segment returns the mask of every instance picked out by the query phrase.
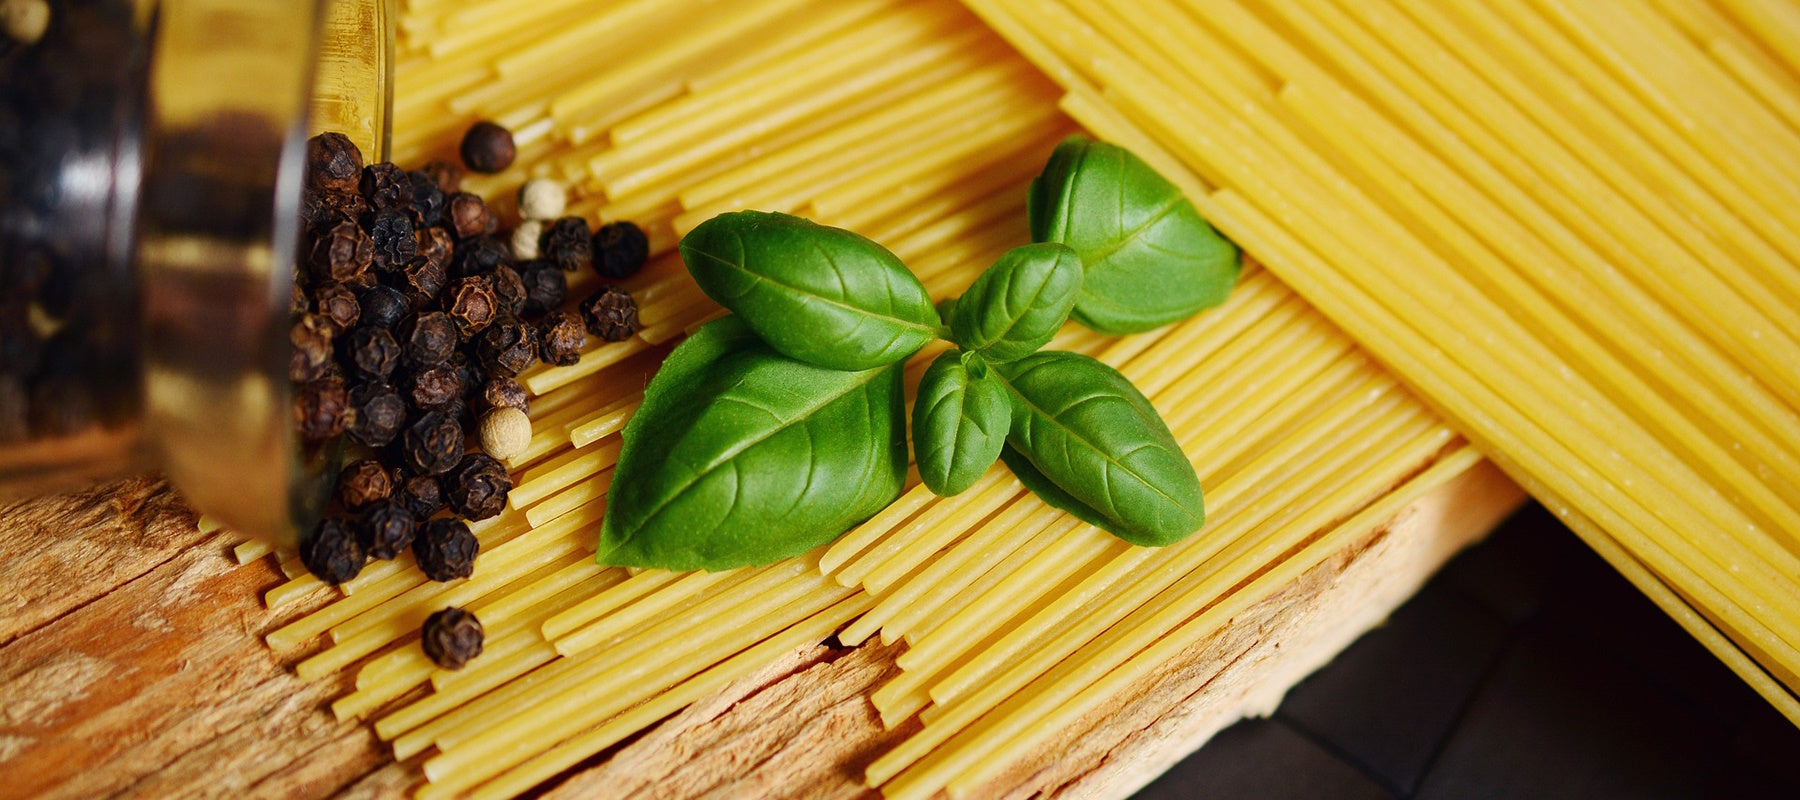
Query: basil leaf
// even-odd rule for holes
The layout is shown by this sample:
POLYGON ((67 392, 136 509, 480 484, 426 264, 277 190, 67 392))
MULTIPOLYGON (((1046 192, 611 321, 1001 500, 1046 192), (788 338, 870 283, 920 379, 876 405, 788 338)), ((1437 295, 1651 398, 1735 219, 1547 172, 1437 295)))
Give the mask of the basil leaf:
POLYGON ((1177 321, 1223 301, 1236 283, 1240 267, 1237 247, 1215 231, 1176 186, 1124 148, 1074 135, 1057 147, 1043 172, 1032 181, 1027 198, 1028 220, 1033 240, 1062 242, 1078 252, 1085 267, 1085 279, 1071 317, 1094 330, 1113 335, 1147 330, 1177 321))
POLYGON ((957 298, 953 297, 949 297, 939 301, 935 305, 935 310, 941 325, 947 328, 954 313, 954 309, 957 303, 957 298))
POLYGON ((1052 339, 1069 316, 1083 284, 1083 268, 1079 255, 1060 243, 1046 242, 1018 247, 1004 254, 975 280, 954 307, 949 319, 953 341, 966 350, 975 351, 990 362, 1014 361, 1036 351, 1052 339))
POLYGON ((1065 511, 1090 524, 1108 531, 1111 523, 1104 515, 1092 507, 1076 499, 1053 482, 1034 466, 1029 459, 1009 444, 1002 451, 1000 458, 1018 479, 1022 485, 1050 506, 1065 511))
POLYGON ((1204 506, 1197 475, 1153 406, 1121 373, 1088 356, 1048 350, 993 368, 1013 392, 1016 411, 1007 444, 1036 471, 1034 476, 1015 468, 1023 483, 1040 476, 1062 494, 1045 498, 1131 543, 1149 546, 1168 545, 1198 530, 1204 521, 1204 506))
POLYGON ((672 353, 647 387, 642 404, 628 424, 600 532, 599 559, 607 564, 670 569, 722 569, 766 563, 800 554, 831 540, 899 497, 906 473, 902 363, 856 372, 823 368, 784 357, 754 335, 740 318, 727 317, 704 326, 672 353))
POLYGON ((903 360, 939 334, 939 319, 924 286, 891 252, 862 236, 785 214, 742 211, 722 214, 699 225, 680 240, 679 249, 691 274, 707 295, 735 313, 777 352, 808 363, 840 370, 863 370, 903 360))
POLYGON ((1011 402, 1004 384, 986 368, 979 356, 952 351, 941 354, 925 371, 919 385, 912 417, 915 456, 921 478, 930 490, 941 496, 951 496, 969 489, 997 459, 1005 443, 1012 416, 1011 402))

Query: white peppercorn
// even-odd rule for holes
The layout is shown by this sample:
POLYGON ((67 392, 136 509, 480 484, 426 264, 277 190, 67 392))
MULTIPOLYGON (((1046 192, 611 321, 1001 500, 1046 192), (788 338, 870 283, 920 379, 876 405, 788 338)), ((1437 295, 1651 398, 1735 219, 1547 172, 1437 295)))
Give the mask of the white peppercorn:
POLYGON ((522 220, 553 220, 562 216, 566 207, 567 191, 563 184, 553 179, 540 177, 528 180, 521 186, 518 196, 518 207, 522 220))
POLYGON ((532 433, 530 419, 524 412, 509 406, 493 408, 482 416, 479 426, 479 439, 482 450, 494 458, 503 461, 509 460, 523 453, 530 443, 532 433))
POLYGON ((542 235, 543 223, 536 219, 526 219, 517 226, 512 233, 510 243, 513 256, 516 261, 528 261, 538 259, 540 255, 539 241, 542 235))
POLYGON ((9 37, 25 45, 35 44, 44 34, 48 28, 51 14, 51 7, 46 0, 0 0, 0 25, 9 37))

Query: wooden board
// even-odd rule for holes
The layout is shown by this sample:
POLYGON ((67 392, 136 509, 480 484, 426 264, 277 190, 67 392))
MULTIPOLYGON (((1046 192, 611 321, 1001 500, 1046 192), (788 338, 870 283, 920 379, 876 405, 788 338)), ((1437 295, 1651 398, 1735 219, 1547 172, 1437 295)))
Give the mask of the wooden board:
MULTIPOLYGON (((326 704, 345 690, 340 677, 308 685, 261 642, 263 634, 329 599, 324 595, 274 611, 264 608, 260 594, 283 579, 269 559, 237 566, 227 536, 198 533, 194 516, 163 481, 139 477, 75 494, 0 505, 0 776, 0 798, 137 796, 376 797, 399 795, 419 780, 415 763, 396 764, 364 724, 334 721, 326 704)), ((1170 663, 1123 704, 1089 716, 1033 767, 991 788, 994 795, 1126 796, 1235 719, 1271 710, 1285 690, 1383 618, 1455 552, 1481 536, 1523 500, 1520 491, 1485 463, 1408 508, 1170 663)), ((699 703, 546 787, 552 797, 854 797, 872 795, 860 783, 861 767, 908 730, 884 731, 866 697, 893 671, 898 646, 849 648, 810 647, 699 703)))

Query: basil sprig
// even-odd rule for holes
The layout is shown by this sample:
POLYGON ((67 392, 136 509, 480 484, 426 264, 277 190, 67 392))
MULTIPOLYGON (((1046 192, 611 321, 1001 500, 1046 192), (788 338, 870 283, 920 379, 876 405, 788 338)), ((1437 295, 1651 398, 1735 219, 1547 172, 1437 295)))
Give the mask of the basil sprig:
POLYGON ((722 214, 693 229, 678 246, 701 290, 735 313, 703 327, 672 352, 646 389, 641 406, 627 425, 600 533, 602 563, 673 569, 724 569, 779 560, 824 544, 893 501, 903 488, 907 459, 902 371, 906 359, 936 337, 954 345, 925 370, 910 423, 921 481, 941 496, 966 491, 999 459, 1044 500, 1137 545, 1164 546, 1197 531, 1206 516, 1197 475, 1152 404, 1123 375, 1091 357, 1042 349, 1069 318, 1109 334, 1167 325, 1223 300, 1239 273, 1237 249, 1213 231, 1174 187, 1127 151, 1074 137, 1059 147, 1027 198, 1036 243, 1009 250, 960 296, 934 305, 921 283, 894 255, 865 237, 784 214, 749 211, 722 214))

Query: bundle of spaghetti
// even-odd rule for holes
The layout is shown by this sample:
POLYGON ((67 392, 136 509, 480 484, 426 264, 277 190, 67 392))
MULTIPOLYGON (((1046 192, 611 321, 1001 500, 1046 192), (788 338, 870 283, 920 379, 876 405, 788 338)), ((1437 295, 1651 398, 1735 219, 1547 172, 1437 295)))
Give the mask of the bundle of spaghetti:
POLYGON ((1100 133, 1146 142, 1202 180, 1201 211, 1456 422, 1459 428, 1792 720, 1800 714, 1800 444, 1800 128, 1800 81, 1791 10, 1764 3, 1679 0, 1484 4, 1473 0, 1296 3, 969 0, 972 7, 1070 91, 1064 109, 1100 133))
MULTIPOLYGON (((1401 505, 1470 465, 1454 436, 1273 275, 1251 266, 1228 304, 1184 323, 1118 340, 1069 325, 1050 346, 1090 354, 1122 370, 1154 401, 1201 476, 1214 517, 1202 534, 1162 551, 1131 547, 1031 497, 999 466, 963 496, 936 499, 911 476, 903 497, 829 547, 764 567, 695 574, 603 567, 592 560, 622 433, 658 364, 685 333, 722 313, 690 280, 672 248, 678 234, 716 213, 741 207, 794 212, 859 231, 891 248, 938 298, 954 296, 1003 252, 1027 241, 1024 186, 1074 124, 1058 108, 1081 108, 952 0, 538 3, 410 1, 401 20, 394 160, 407 164, 453 156, 457 136, 475 118, 495 119, 514 129, 522 168, 466 180, 505 218, 513 189, 531 173, 572 182, 571 214, 644 223, 657 256, 623 285, 638 303, 643 330, 624 342, 591 342, 575 365, 526 370, 533 438, 507 465, 515 484, 502 515, 471 524, 483 548, 469 579, 427 582, 408 557, 373 563, 333 595, 286 554, 290 579, 267 592, 270 606, 328 600, 269 635, 271 646, 304 653, 296 669, 306 678, 353 670, 355 688, 332 704, 338 717, 367 719, 400 759, 419 759, 427 781, 420 796, 510 796, 538 785, 791 650, 832 636, 908 641, 901 674, 874 699, 890 725, 920 715, 926 726, 881 764, 903 789, 922 771, 985 754, 965 741, 976 727, 1061 712, 1072 689, 1099 686, 1223 622, 1214 610, 1260 602, 1328 541, 1368 532, 1401 505), (484 653, 458 671, 437 669, 417 642, 421 620, 448 604, 470 608, 488 631, 484 653), (588 53, 606 40, 632 42, 598 70, 588 53)), ((1201 172, 1155 148, 1145 153, 1190 194, 1205 187, 1201 172)), ((908 386, 943 345, 932 345, 908 363, 908 386)), ((571 277, 572 301, 599 283, 586 272, 571 277)))
POLYGON ((890 796, 928 796, 958 774, 943 764, 962 764, 1003 740, 963 734, 972 724, 993 725, 1000 715, 1041 714, 1057 684, 1054 666, 1110 653, 1129 655, 1154 644, 1181 623, 1219 603, 1342 520, 1352 517, 1443 456, 1456 437, 1374 365, 1362 358, 1319 315, 1266 275, 1253 275, 1216 318, 1176 326, 1117 367, 1145 385, 1199 471, 1215 514, 1203 534, 1161 549, 1131 547, 1044 507, 998 470, 964 495, 910 505, 904 501, 839 540, 824 556, 839 581, 858 584, 877 598, 877 606, 839 635, 844 642, 859 641, 879 628, 888 639, 908 639, 899 675, 871 698, 889 726, 922 713, 925 727, 871 765, 867 778, 890 796), (1285 366, 1279 374, 1247 368, 1265 358, 1285 366))

